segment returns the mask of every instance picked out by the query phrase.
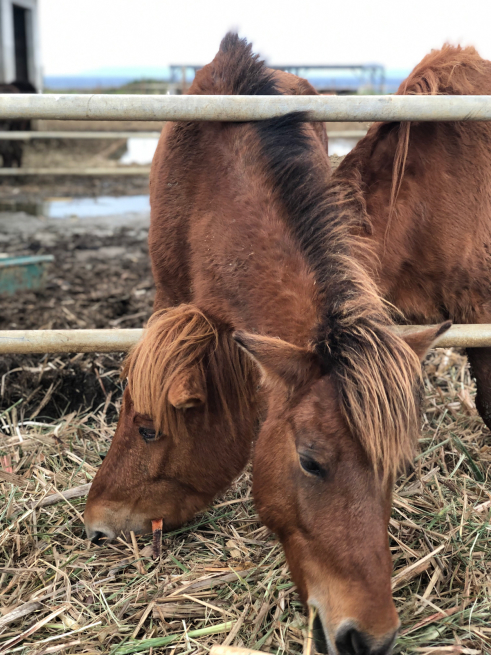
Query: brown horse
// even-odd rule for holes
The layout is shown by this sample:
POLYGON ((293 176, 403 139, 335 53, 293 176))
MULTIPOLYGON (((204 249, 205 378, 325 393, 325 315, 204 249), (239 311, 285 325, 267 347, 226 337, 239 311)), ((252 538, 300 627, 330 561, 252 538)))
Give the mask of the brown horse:
MULTIPOLYGON (((365 246, 350 233, 358 221, 350 192, 328 186, 330 172, 322 127, 310 124, 305 114, 295 114, 261 123, 177 123, 166 126, 153 163, 151 182, 152 220, 149 241, 157 292, 156 311, 140 344, 129 356, 126 366, 128 381, 120 419, 111 449, 92 485, 85 516, 88 536, 96 541, 129 530, 148 531, 151 520, 163 517, 165 528, 176 526, 204 506, 245 465, 256 426, 262 422, 254 456, 254 495, 261 519, 279 535, 302 600, 318 608, 327 647, 331 653, 389 653, 399 624, 390 590, 391 562, 387 535, 392 483, 396 472, 411 458, 419 433, 420 389, 420 359, 447 325, 427 329, 404 340, 394 336, 388 311, 367 274, 357 261, 365 246), (258 394, 258 373, 264 389, 258 394)), ((290 90, 234 35, 226 36, 214 61, 198 73, 189 93, 214 94, 279 94, 290 90)), ((296 92, 313 91, 296 81, 296 92)))
MULTIPOLYGON (((372 244, 369 267, 381 293, 412 323, 434 323, 449 319, 458 323, 491 323, 491 122, 419 122, 375 124, 341 164, 333 177, 332 185, 353 196, 361 209, 358 233, 365 236, 372 244)), ((491 95, 491 62, 482 59, 473 47, 463 48, 446 45, 426 56, 399 88, 398 94, 491 95)), ((486 425, 491 429, 491 348, 469 348, 468 355, 477 384, 477 407, 486 425)))
MULTIPOLYGON (((200 252, 193 258, 190 253, 190 218, 202 209, 202 188, 214 177, 223 186, 230 185, 229 176, 220 169, 205 166, 203 136, 211 140, 215 131, 235 134, 234 125, 196 124, 168 124, 163 133, 154 159, 150 181, 152 216, 149 245, 157 291, 153 315, 143 340, 126 363, 131 384, 125 390, 119 422, 111 447, 92 486, 85 513, 88 536, 97 541, 98 536, 114 537, 122 530, 149 531, 151 518, 164 516, 166 529, 182 524, 207 507, 216 495, 228 487, 249 461, 253 439, 257 434, 260 418, 257 369, 237 346, 231 335, 233 322, 221 324, 216 317, 212 321, 198 309, 193 287, 200 278, 190 271, 200 252), (155 425, 173 438, 156 440, 151 449, 145 444, 156 439, 155 425), (133 396, 140 393, 140 405, 136 411, 133 396), (184 138, 188 148, 177 147, 184 138), (194 306, 177 305, 194 301, 194 306)), ((246 52, 234 54, 218 54, 219 61, 207 66, 198 74, 188 93, 281 93, 287 95, 316 95, 316 91, 307 81, 290 74, 267 69, 246 52), (240 66, 237 78, 232 77, 231 68, 236 61, 240 66), (212 75, 225 75, 223 82, 211 83, 212 75), (264 77, 254 77, 255 69, 264 71, 264 77)), ((288 253, 288 262, 279 267, 263 304, 279 293, 276 304, 289 306, 293 312, 292 321, 309 309, 308 302, 278 288, 283 275, 289 277, 302 268, 300 255, 288 253)), ((313 124, 308 128, 322 159, 327 182, 330 173, 327 152, 327 136, 323 125, 313 124)), ((233 266, 243 266, 254 284, 256 260, 243 265, 244 253, 235 262, 219 271, 217 275, 234 274, 233 266)), ((263 307, 260 329, 275 334, 275 315, 269 319, 267 309, 263 307)), ((224 207, 232 207, 227 215, 226 233, 237 232, 235 213, 227 196, 224 207)), ((311 308, 306 318, 298 318, 299 323, 315 319, 311 308)), ((256 213, 261 210, 261 203, 252 201, 256 213)), ((264 271, 268 270, 269 261, 264 261, 264 271)), ((261 250, 268 245, 260 242, 261 250)))

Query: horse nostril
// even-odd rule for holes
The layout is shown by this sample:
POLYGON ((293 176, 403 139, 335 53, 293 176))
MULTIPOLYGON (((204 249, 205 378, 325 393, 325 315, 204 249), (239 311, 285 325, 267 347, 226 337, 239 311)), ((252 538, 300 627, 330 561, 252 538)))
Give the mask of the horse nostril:
POLYGON ((369 655, 370 651, 370 648, 364 635, 354 628, 349 628, 336 637, 336 645, 339 655, 369 655))
POLYGON ((339 655, 369 655, 371 650, 368 644, 366 637, 356 629, 351 627, 336 637, 336 645, 339 655))
POLYGON ((107 538, 105 534, 102 532, 98 531, 97 530, 91 540, 91 543, 95 544, 97 546, 101 546, 106 538, 107 538))
POLYGON ((346 630, 341 634, 336 637, 336 645, 339 655, 391 655, 395 634, 385 641, 384 645, 374 645, 373 639, 364 633, 352 627, 346 630))

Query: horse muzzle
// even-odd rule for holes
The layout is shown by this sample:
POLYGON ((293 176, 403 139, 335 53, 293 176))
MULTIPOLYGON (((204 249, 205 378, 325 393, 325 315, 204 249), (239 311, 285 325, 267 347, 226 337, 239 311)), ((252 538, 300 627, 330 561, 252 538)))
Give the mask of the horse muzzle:
POLYGON ((350 619, 342 622, 332 634, 326 628, 318 612, 315 618, 313 628, 313 638, 317 652, 327 655, 391 655, 398 630, 390 630, 388 634, 377 636, 370 634, 359 627, 356 622, 350 619))
POLYGON ((129 535, 130 532, 137 534, 147 533, 152 531, 151 521, 138 516, 133 513, 122 511, 114 511, 107 507, 94 507, 92 504, 85 512, 84 517, 85 529, 87 537, 93 543, 97 545, 102 545, 106 541, 112 541, 119 535, 129 535))

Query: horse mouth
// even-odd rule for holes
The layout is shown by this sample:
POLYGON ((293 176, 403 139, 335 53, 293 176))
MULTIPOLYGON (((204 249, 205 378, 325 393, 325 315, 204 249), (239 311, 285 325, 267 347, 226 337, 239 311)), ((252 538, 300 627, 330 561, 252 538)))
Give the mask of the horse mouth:
POLYGON ((321 620, 320 619, 318 614, 314 617, 313 630, 313 637, 316 651, 324 655, 328 655, 330 651, 329 650, 321 620))

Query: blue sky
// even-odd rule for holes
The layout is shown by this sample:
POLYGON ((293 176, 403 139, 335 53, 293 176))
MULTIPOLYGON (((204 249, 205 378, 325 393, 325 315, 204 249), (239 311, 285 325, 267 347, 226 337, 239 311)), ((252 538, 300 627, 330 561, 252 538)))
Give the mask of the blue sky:
POLYGON ((410 70, 430 49, 440 47, 445 41, 475 45, 484 57, 491 59, 491 0, 414 0, 410 2, 398 0, 299 0, 106 0, 40 0, 41 48, 45 75, 73 75, 103 71, 113 73, 130 68, 141 71, 150 68, 158 70, 172 63, 204 64, 212 59, 225 32, 233 27, 253 42, 255 49, 272 63, 285 64, 378 62, 390 69, 410 70))

